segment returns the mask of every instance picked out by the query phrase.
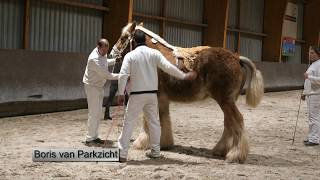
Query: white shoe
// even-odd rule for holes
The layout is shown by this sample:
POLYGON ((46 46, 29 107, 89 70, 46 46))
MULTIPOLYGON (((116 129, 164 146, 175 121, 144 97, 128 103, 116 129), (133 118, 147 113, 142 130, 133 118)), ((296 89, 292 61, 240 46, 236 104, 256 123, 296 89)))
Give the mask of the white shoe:
POLYGON ((161 155, 159 151, 157 152, 154 150, 149 151, 151 152, 146 152, 145 156, 146 154, 146 158, 147 157, 154 159, 155 159, 163 157, 163 155, 161 155))

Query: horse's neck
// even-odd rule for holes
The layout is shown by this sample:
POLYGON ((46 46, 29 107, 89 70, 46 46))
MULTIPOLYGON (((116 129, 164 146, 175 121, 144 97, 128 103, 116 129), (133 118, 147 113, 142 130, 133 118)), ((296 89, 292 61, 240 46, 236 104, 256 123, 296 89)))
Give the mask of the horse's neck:
POLYGON ((181 60, 182 60, 183 66, 187 68, 189 70, 193 69, 194 64, 198 62, 195 62, 195 61, 199 55, 202 50, 207 49, 210 47, 208 46, 200 46, 189 48, 182 48, 174 46, 171 45, 158 35, 147 29, 141 26, 137 26, 136 29, 138 29, 142 31, 146 34, 147 34, 147 43, 149 47, 159 50, 172 64, 178 65, 180 61, 181 60))
POLYGON ((177 47, 174 46, 165 41, 165 40, 158 35, 147 29, 141 26, 137 26, 136 29, 138 29, 142 31, 152 38, 155 42, 159 42, 160 43, 164 46, 172 50, 172 51, 176 51, 177 47))
POLYGON ((151 37, 147 36, 146 42, 148 47, 158 50, 165 56, 165 58, 169 60, 172 64, 176 64, 176 57, 174 55, 173 50, 167 47, 160 43, 153 43, 151 39, 152 39, 151 37))

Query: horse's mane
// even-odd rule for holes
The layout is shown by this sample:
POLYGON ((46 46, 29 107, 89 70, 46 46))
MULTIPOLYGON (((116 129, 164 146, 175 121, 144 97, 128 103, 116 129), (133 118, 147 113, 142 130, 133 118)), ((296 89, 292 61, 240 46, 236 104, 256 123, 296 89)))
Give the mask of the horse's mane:
POLYGON ((137 31, 137 29, 142 31, 151 37, 156 41, 160 43, 173 51, 173 54, 176 59, 176 65, 178 65, 178 60, 182 59, 185 67, 190 70, 194 69, 194 65, 201 50, 209 48, 209 46, 200 46, 189 48, 185 48, 174 46, 170 44, 158 35, 151 31, 147 29, 142 26, 136 26, 135 30, 136 29, 137 31))
POLYGON ((162 38, 157 34, 156 34, 153 32, 147 29, 142 26, 136 26, 136 30, 137 29, 142 31, 151 37, 155 40, 163 45, 168 48, 172 50, 172 51, 176 51, 177 49, 177 47, 170 44, 162 38))

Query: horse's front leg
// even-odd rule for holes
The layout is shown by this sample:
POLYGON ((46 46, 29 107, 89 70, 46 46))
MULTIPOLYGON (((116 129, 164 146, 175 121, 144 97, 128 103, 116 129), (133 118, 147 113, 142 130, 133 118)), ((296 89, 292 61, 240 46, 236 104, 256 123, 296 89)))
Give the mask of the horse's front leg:
POLYGON ((143 128, 141 132, 137 138, 133 143, 133 148, 138 149, 143 149, 145 150, 150 148, 149 131, 146 118, 147 117, 143 116, 143 128))
POLYGON ((165 95, 160 95, 158 100, 159 104, 159 111, 161 130, 161 134, 160 145, 162 150, 166 150, 172 148, 173 144, 174 146, 174 141, 173 137, 171 119, 170 120, 169 104, 169 100, 167 96, 165 95))

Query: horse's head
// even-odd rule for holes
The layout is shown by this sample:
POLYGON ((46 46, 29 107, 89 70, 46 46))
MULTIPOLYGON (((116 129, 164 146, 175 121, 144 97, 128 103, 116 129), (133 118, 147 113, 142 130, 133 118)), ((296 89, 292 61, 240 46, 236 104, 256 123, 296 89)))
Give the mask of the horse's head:
POLYGON ((122 32, 119 39, 118 40, 115 45, 114 45, 110 54, 113 57, 117 57, 122 56, 127 47, 128 47, 129 43, 131 43, 133 35, 135 31, 137 24, 135 21, 134 22, 127 24, 122 30, 122 32))

